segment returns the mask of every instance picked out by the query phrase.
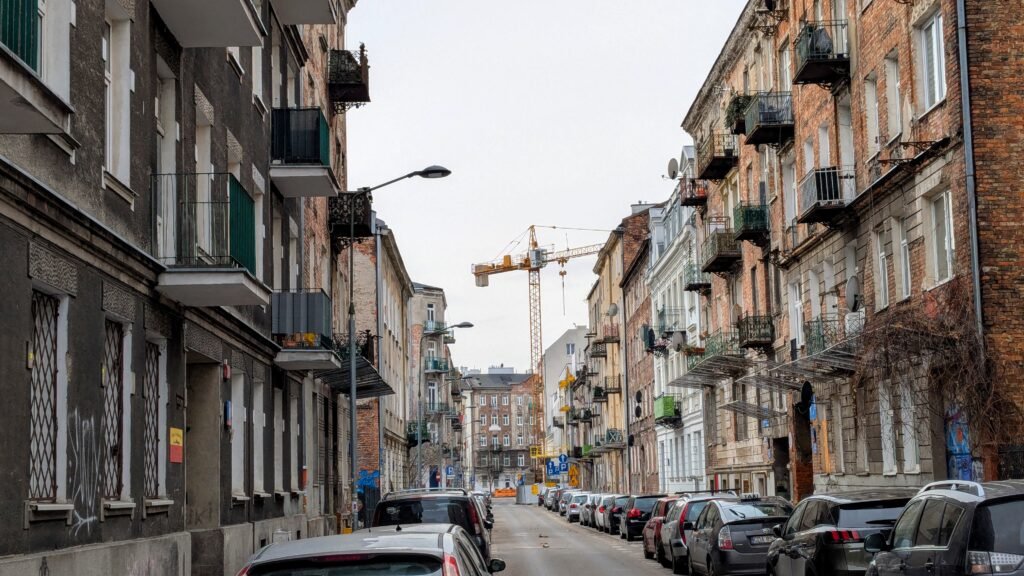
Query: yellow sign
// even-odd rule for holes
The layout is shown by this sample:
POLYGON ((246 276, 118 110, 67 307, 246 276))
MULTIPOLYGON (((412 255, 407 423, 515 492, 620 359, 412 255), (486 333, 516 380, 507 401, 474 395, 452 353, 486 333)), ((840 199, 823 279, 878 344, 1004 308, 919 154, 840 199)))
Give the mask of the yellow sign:
POLYGON ((183 463, 183 430, 179 428, 169 427, 169 434, 170 445, 169 452, 169 461, 172 463, 183 463))
POLYGON ((579 487, 579 480, 580 482, 578 465, 574 464, 570 464, 569 469, 569 482, 570 486, 575 487, 579 487))
POLYGON ((539 487, 537 484, 533 484, 531 487, 532 494, 537 495, 539 492, 539 487))

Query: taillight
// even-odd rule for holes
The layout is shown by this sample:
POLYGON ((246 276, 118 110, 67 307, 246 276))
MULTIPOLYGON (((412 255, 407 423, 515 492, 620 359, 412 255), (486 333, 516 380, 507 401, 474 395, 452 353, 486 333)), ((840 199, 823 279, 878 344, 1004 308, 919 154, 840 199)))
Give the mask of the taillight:
POLYGON ((237 576, 245 576, 249 573, 250 565, 247 565, 242 568, 240 572, 238 572, 237 576))
POLYGON ((718 546, 720 550, 733 550, 734 548, 733 541, 731 535, 731 531, 728 526, 724 526, 718 533, 718 546))
POLYGON ((1019 568, 1024 561, 1024 555, 994 552, 976 551, 968 551, 968 572, 971 574, 999 574, 1013 571, 1019 568))
POLYGON ((444 555, 443 576, 460 576, 460 572, 457 561, 455 556, 446 554, 444 555))
POLYGON ((632 508, 627 514, 627 519, 636 519, 642 517, 642 511, 636 508, 632 508))
POLYGON ((604 507, 603 505, 599 507, 598 510, 599 513, 604 513, 605 511, 605 505, 604 507))
POLYGON ((475 505, 471 502, 468 507, 469 511, 469 519, 471 523, 474 527, 475 535, 482 535, 482 528, 480 520, 475 505))
POLYGON ((836 543, 841 544, 862 542, 864 540, 856 530, 832 530, 827 532, 826 533, 826 538, 829 543, 836 543))
POLYGON ((683 544, 687 544, 687 541, 685 531, 683 528, 683 525, 688 512, 689 504, 687 504, 681 512, 676 528, 678 530, 683 544))
POLYGON ((612 513, 621 513, 621 507, 617 506, 612 509, 612 513))

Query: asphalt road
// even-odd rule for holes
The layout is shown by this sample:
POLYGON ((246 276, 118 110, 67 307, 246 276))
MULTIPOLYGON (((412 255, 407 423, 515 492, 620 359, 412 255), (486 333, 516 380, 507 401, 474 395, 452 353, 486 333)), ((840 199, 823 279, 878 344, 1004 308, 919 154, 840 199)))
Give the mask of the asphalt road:
POLYGON ((576 523, 570 524, 562 517, 536 505, 515 505, 513 499, 495 499, 493 503, 495 525, 492 531, 493 555, 506 561, 507 567, 501 576, 562 576, 669 575, 672 571, 662 568, 655 560, 644 560, 640 541, 627 542, 617 536, 610 536, 590 528, 581 527, 576 523))

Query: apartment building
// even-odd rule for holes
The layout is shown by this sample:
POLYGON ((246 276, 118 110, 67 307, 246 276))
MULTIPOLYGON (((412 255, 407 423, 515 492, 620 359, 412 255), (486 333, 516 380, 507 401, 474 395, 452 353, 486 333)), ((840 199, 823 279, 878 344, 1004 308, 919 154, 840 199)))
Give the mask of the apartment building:
POLYGON ((687 351, 698 348, 702 331, 701 296, 711 285, 710 275, 701 271, 698 260, 699 246, 697 242, 696 211, 707 200, 707 186, 695 178, 695 152, 693 146, 685 146, 680 153, 678 181, 669 199, 663 204, 651 209, 649 264, 644 276, 650 292, 650 319, 644 339, 644 351, 653 358, 653 396, 650 409, 656 429, 656 450, 659 490, 665 492, 700 489, 706 486, 703 405, 703 395, 700 388, 676 386, 686 369, 687 351))
POLYGON ((529 382, 531 374, 516 374, 512 368, 492 367, 485 373, 469 373, 464 376, 464 389, 468 392, 467 417, 472 433, 472 474, 467 485, 479 490, 491 491, 495 489, 513 487, 530 471, 530 445, 537 440, 529 438, 536 424, 536 414, 531 414, 534 382, 529 382), (535 422, 530 423, 531 416, 535 422))
POLYGON ((569 453, 568 439, 565 430, 565 414, 562 410, 562 406, 568 406, 566 395, 568 384, 563 387, 560 383, 566 380, 569 375, 575 378, 584 365, 584 351, 587 345, 586 335, 590 330, 586 327, 574 327, 564 333, 543 352, 542 363, 544 374, 544 429, 544 454, 556 454, 569 453))
MULTIPOLYGON (((654 421, 654 360, 647 351, 646 344, 651 318, 650 290, 645 277, 650 261, 650 238, 644 238, 638 251, 625 264, 625 270, 621 283, 625 307, 623 311, 625 320, 624 333, 625 342, 623 347, 625 370, 624 388, 629 391, 626 401, 627 419, 629 424, 626 436, 628 459, 628 480, 625 486, 630 493, 656 493, 659 489, 656 433, 654 421)), ((654 207, 647 214, 654 212, 654 207)))

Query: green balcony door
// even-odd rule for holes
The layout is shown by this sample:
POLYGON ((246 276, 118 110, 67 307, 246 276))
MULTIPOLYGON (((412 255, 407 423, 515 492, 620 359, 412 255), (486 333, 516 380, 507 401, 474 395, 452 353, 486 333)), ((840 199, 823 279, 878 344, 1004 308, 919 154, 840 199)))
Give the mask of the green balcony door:
POLYGON ((0 42, 34 70, 38 72, 39 39, 39 17, 38 0, 0 0, 0 42))
POLYGON ((255 214, 254 201, 235 177, 231 175, 229 188, 230 202, 230 254, 233 260, 255 274, 255 214))

